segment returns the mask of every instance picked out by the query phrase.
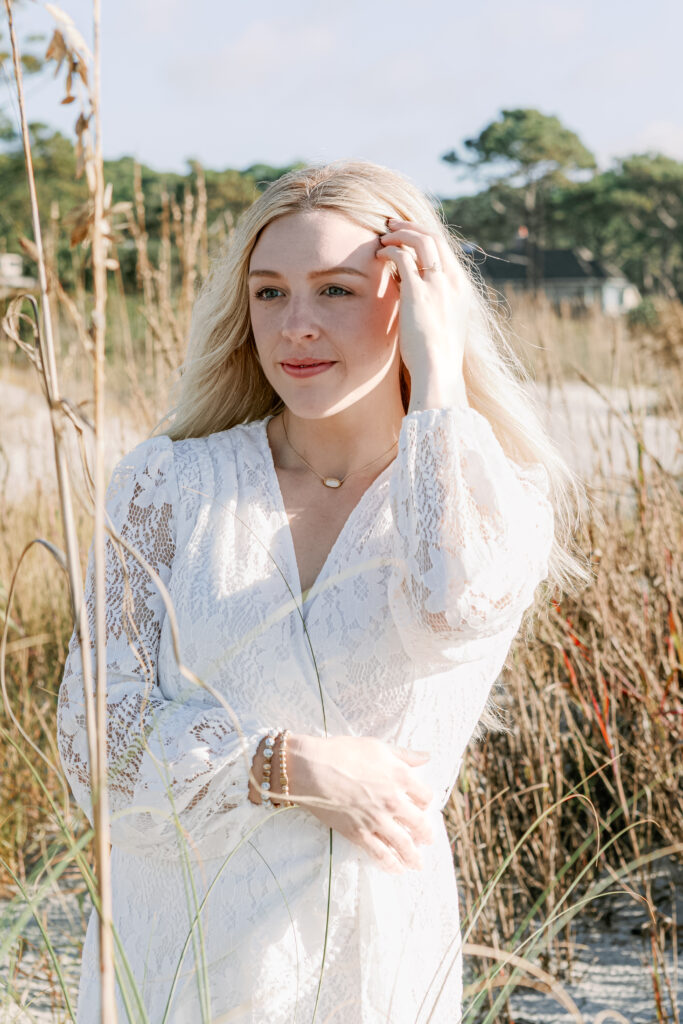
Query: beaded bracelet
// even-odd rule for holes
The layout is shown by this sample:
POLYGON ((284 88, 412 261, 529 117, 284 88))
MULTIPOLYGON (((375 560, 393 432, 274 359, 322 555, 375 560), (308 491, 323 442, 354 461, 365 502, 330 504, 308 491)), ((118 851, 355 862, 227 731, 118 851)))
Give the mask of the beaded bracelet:
POLYGON ((294 806, 293 802, 289 800, 289 781, 287 773, 286 760, 286 742, 291 732, 286 728, 281 737, 279 751, 279 763, 280 775, 281 793, 277 794, 278 798, 281 796, 283 805, 287 807, 294 806))
POLYGON ((278 729, 270 729, 265 740, 263 771, 263 780, 261 784, 261 789, 266 791, 265 796, 262 792, 261 804, 269 810, 274 806, 268 796, 268 792, 271 788, 271 779, 272 759, 274 752, 274 744, 279 734, 278 729))

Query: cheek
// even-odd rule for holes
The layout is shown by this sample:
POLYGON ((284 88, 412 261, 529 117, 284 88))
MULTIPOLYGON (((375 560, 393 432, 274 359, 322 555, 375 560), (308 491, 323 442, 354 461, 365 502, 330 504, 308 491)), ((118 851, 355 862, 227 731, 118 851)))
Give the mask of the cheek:
POLYGON ((269 317, 267 312, 259 305, 255 303, 250 305, 249 310, 250 321, 252 332, 257 343, 263 344, 267 344, 268 339, 271 334, 273 329, 272 322, 273 316, 269 317))

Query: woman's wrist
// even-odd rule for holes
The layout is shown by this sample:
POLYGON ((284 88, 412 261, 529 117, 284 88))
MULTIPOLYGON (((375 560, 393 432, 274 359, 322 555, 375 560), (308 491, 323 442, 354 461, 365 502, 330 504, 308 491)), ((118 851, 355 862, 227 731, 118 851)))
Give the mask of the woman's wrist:
POLYGON ((411 392, 408 413, 418 411, 458 406, 465 407, 469 405, 463 374, 458 373, 451 376, 440 373, 435 370, 423 369, 419 374, 411 375, 411 392))
MULTIPOLYGON (((290 799, 298 793, 305 792, 304 786, 309 785, 311 761, 311 742, 316 738, 302 734, 289 733, 286 746, 286 761, 290 799)), ((263 737, 257 748, 252 761, 252 770, 253 780, 250 776, 248 795, 250 802, 258 805, 263 803, 260 789, 263 779, 263 767, 265 760, 266 737, 263 737)), ((270 794, 276 798, 282 791, 279 771, 274 767, 280 763, 281 734, 276 741, 273 750, 273 755, 270 759, 273 765, 270 782, 270 794)))
POLYGON ((286 746, 287 768, 290 798, 296 800, 296 796, 310 792, 311 742, 316 738, 305 734, 289 733, 286 746))
POLYGON ((265 760, 264 754, 266 737, 263 737, 258 745, 252 761, 248 787, 248 799, 253 803, 258 805, 262 803, 260 788, 261 783, 263 779, 263 764, 265 760))

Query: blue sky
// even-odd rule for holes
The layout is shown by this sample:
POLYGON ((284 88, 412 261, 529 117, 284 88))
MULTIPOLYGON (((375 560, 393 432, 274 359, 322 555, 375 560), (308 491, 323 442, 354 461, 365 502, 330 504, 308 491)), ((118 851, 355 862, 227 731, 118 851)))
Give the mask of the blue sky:
MULTIPOLYGON (((483 128, 504 107, 530 106, 561 117, 606 167, 614 157, 655 149, 683 160, 683 92, 678 74, 683 7, 677 0, 575 0, 571 3, 548 0, 421 0, 289 0, 230 3, 209 0, 102 0, 104 152, 107 157, 132 155, 155 168, 183 171, 190 156, 213 168, 244 167, 259 161, 279 165, 298 159, 318 162, 346 157, 365 158, 400 169, 423 188, 443 197, 472 190, 440 156, 483 128)), ((59 86, 49 75, 28 85, 29 117, 72 131, 75 107, 59 107, 59 86)), ((40 3, 26 2, 15 12, 19 32, 51 32, 52 20, 40 3)), ((61 0, 60 5, 90 42, 91 0, 61 0)), ((6 78, 2 106, 8 106, 6 78)))

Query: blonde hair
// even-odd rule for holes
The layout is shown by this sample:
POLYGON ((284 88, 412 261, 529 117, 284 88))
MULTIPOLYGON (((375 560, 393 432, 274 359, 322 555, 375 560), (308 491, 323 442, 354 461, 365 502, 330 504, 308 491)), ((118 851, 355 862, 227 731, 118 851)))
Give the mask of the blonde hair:
MULTIPOLYGON (((505 453, 518 463, 541 463, 547 472, 555 515, 555 538, 549 561, 548 585, 570 592, 591 578, 584 559, 574 547, 573 538, 585 499, 585 491, 543 427, 541 409, 528 388, 530 378, 510 346, 488 300, 484 287, 464 253, 457 235, 447 224, 441 208, 400 172, 366 161, 346 160, 292 170, 273 182, 240 217, 226 251, 215 261, 194 305, 188 350, 176 388, 177 402, 163 422, 170 420, 170 426, 163 431, 173 440, 202 436, 279 412, 285 406, 264 374, 257 357, 249 314, 248 271, 252 251, 263 229, 277 217, 296 212, 325 209, 342 213, 379 236, 387 232, 387 217, 418 222, 441 236, 454 253, 461 272, 458 287, 468 289, 467 305, 470 310, 463 369, 469 404, 489 421, 505 453)), ((407 411, 410 391, 409 374, 401 363, 400 383, 404 407, 407 411)))

